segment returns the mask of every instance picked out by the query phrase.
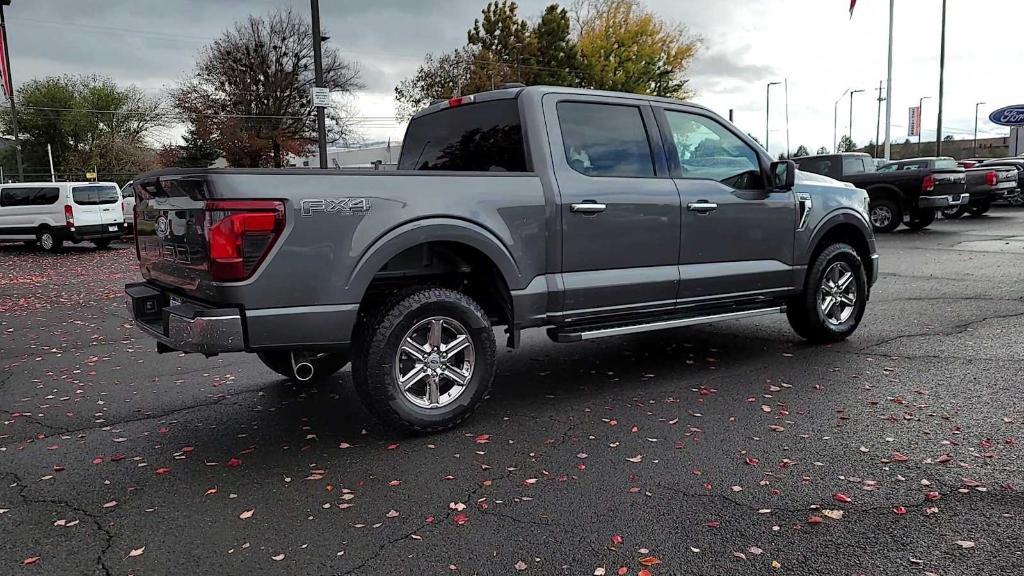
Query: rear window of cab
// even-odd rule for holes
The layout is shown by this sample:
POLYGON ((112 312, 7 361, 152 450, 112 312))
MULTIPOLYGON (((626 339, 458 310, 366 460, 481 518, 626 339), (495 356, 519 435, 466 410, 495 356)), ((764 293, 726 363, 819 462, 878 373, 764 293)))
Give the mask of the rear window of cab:
POLYGON ((413 119, 407 130, 399 163, 399 170, 431 170, 497 172, 527 172, 525 149, 517 99, 500 99, 447 108, 413 119))

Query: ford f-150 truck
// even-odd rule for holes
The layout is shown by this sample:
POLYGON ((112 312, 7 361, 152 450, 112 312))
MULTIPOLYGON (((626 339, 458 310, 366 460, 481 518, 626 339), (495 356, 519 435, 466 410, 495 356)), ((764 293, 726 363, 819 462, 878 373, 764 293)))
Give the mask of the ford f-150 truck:
POLYGON ((904 222, 910 229, 919 230, 930 226, 936 218, 936 209, 965 206, 969 203, 970 197, 966 187, 967 177, 964 169, 957 166, 955 161, 930 167, 913 167, 897 170, 893 164, 887 164, 876 171, 871 157, 863 153, 842 153, 838 154, 803 157, 797 159, 800 170, 808 171, 851 183, 867 191, 870 198, 870 218, 875 232, 892 232, 904 222))
POLYGON ((495 326, 504 326, 508 346, 517 347, 524 329, 547 327, 554 341, 571 342, 785 312, 798 335, 815 342, 837 342, 850 336, 859 325, 879 269, 865 191, 828 178, 798 172, 791 161, 772 162, 766 152, 741 131, 703 107, 670 99, 552 87, 513 87, 457 98, 430 106, 410 119, 397 171, 182 169, 147 173, 135 178, 137 250, 144 282, 126 286, 128 304, 138 326, 157 340, 158 350, 214 354, 253 352, 272 370, 298 382, 330 375, 352 361, 352 383, 371 412, 387 424, 417 434, 450 428, 469 416, 487 393, 495 372, 495 326))

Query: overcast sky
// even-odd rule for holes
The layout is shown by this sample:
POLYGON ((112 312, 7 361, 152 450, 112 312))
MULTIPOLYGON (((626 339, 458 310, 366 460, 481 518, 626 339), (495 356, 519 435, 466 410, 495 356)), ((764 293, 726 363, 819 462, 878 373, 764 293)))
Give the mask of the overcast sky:
MULTIPOLYGON (((684 24, 704 38, 704 48, 690 72, 698 101, 724 115, 734 108, 736 124, 765 141, 765 82, 788 79, 791 146, 833 146, 834 101, 848 88, 864 89, 854 100, 854 140, 861 145, 875 138, 877 84, 886 76, 887 0, 861 0, 852 20, 848 17, 848 0, 646 0, 649 7, 668 20, 684 24)), ((308 14, 306 0, 16 0, 6 9, 14 82, 46 75, 66 73, 100 73, 156 92, 189 75, 197 51, 238 19, 288 4, 308 14)), ((321 0, 323 26, 346 57, 358 63, 366 88, 353 99, 353 107, 363 119, 362 131, 368 139, 400 138, 405 127, 393 121, 392 87, 412 73, 426 52, 442 52, 465 44, 465 33, 487 0, 321 0)), ((995 108, 1024 101, 1024 79, 1016 69, 1024 56, 1024 44, 1012 20, 1021 0, 952 0, 949 4, 947 40, 945 131, 961 139, 973 136, 975 102, 984 101, 980 134, 988 136, 1006 135, 1009 130, 989 124, 985 118, 995 108)), ((938 90, 941 0, 896 0, 893 138, 899 143, 906 137, 908 109, 926 95, 924 137, 934 136, 938 90)), ((785 100, 782 86, 772 88, 770 148, 774 154, 785 148, 785 100)), ((549 1, 522 0, 520 15, 534 19, 549 1)), ((849 97, 839 102, 839 134, 848 133, 849 97)))

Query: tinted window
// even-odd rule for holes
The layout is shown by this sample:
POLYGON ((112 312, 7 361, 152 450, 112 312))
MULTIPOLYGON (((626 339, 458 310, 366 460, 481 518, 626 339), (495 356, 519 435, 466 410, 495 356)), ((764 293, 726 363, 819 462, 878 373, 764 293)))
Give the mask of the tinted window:
POLYGON ((655 175, 652 155, 643 119, 639 108, 631 106, 569 102, 561 102, 556 106, 567 162, 576 171, 589 176, 602 177, 651 177, 655 175))
POLYGON ((856 156, 843 156, 843 170, 845 175, 859 174, 871 171, 866 165, 866 157, 856 156))
POLYGON ((880 172, 893 172, 897 170, 899 165, 895 164, 886 164, 888 165, 884 165, 877 170, 880 172))
POLYGON ((120 199, 119 193, 117 188, 112 186, 80 186, 72 188, 72 194, 74 202, 79 205, 89 205, 112 204, 117 203, 120 199))
POLYGON ((716 121, 697 115, 679 112, 666 111, 680 172, 679 177, 687 179, 707 179, 716 181, 737 189, 756 189, 764 187, 759 160, 753 149, 716 121))
POLYGON ((956 160, 952 159, 942 158, 944 159, 939 159, 934 162, 934 167, 937 169, 942 169, 957 168, 958 166, 956 160))
POLYGON ((834 177, 833 158, 829 157, 822 157, 820 158, 803 158, 799 160, 799 168, 800 170, 830 177, 834 177))
POLYGON ((516 172, 527 172, 524 145, 517 101, 512 98, 449 108, 412 120, 407 130, 399 164, 399 169, 406 170, 497 171, 516 172))
POLYGON ((0 190, 0 206, 16 206, 49 205, 56 203, 59 197, 59 189, 55 187, 11 187, 0 190))

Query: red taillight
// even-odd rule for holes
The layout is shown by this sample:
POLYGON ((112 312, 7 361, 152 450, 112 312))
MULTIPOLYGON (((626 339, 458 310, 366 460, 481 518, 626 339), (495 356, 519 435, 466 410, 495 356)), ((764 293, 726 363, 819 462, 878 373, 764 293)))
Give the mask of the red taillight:
POLYGON ((927 175, 924 179, 922 185, 922 190, 925 192, 929 192, 934 191, 935 187, 935 179, 933 175, 927 175))
POLYGON ((986 174, 986 181, 988 186, 996 186, 998 183, 998 177, 996 171, 991 171, 986 174))
POLYGON ((474 98, 471 94, 467 96, 452 98, 447 101, 448 107, 456 107, 474 102, 474 98))
POLYGON ((210 201, 204 206, 207 214, 206 234, 209 251, 209 271, 214 281, 238 281, 247 279, 253 273, 284 229, 284 204, 278 201, 210 201))
POLYGON ((75 225, 74 219, 74 215, 72 206, 65 204, 64 207, 64 214, 67 226, 72 227, 75 225))

